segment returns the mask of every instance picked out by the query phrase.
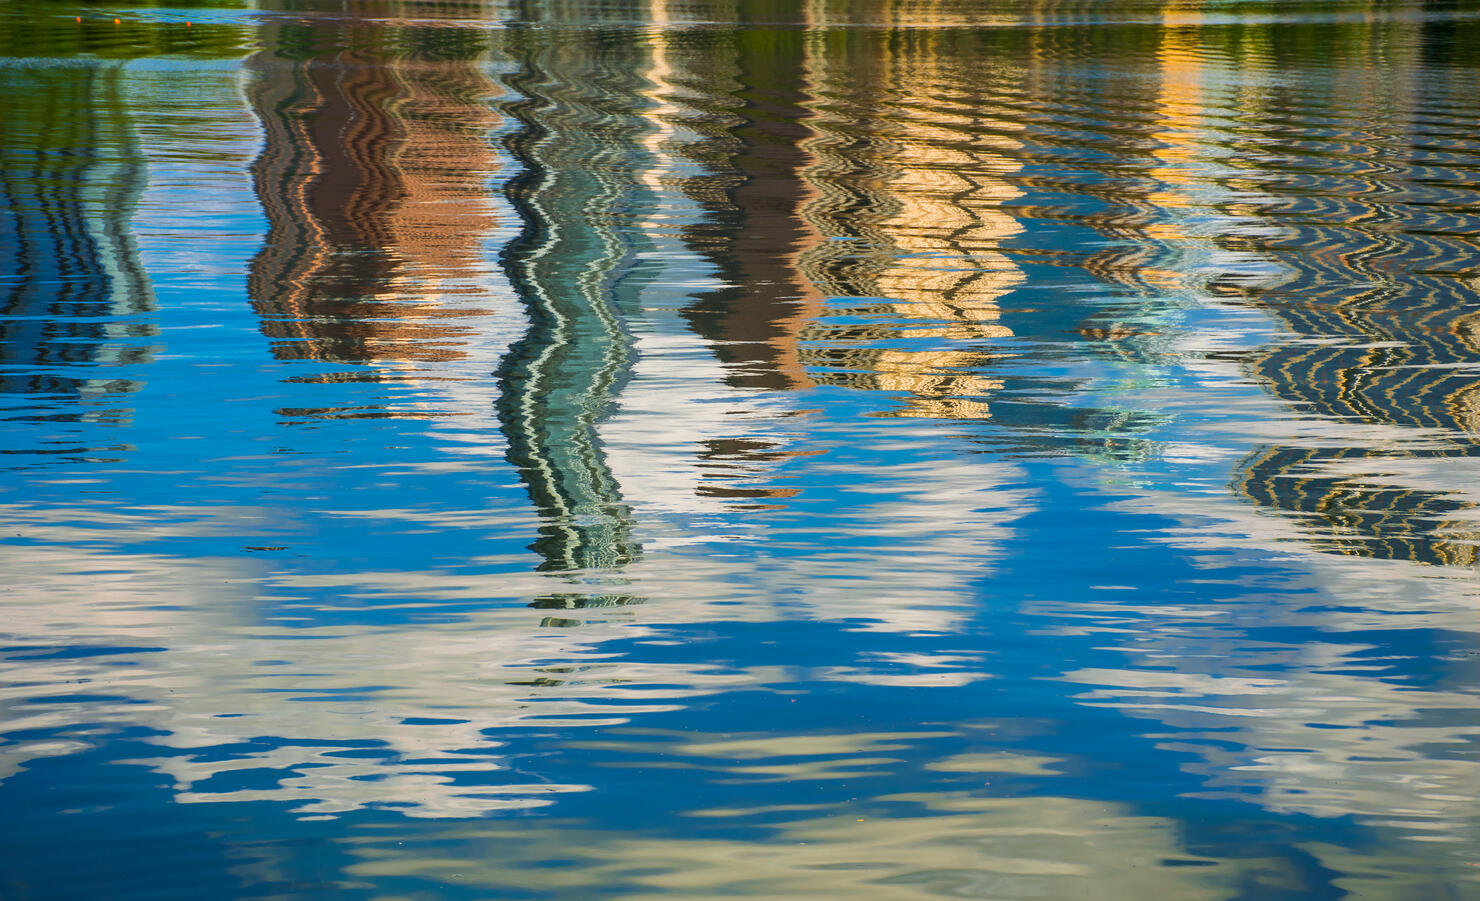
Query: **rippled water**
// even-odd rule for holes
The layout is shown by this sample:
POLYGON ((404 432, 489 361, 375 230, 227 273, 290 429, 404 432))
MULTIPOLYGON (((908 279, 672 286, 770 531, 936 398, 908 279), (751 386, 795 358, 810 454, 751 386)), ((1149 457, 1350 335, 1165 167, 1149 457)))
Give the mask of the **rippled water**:
POLYGON ((325 898, 1460 899, 1480 896, 1480 9, 1468 2, 1053 0, 514 0, 504 3, 303 0, 107 7, 13 0, 0 8, 0 496, 0 896, 9 899, 325 898))

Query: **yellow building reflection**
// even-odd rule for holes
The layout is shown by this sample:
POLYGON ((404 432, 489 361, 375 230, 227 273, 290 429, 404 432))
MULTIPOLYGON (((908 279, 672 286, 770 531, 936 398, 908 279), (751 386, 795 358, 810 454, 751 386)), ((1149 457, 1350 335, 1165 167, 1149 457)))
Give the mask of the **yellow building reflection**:
POLYGON ((858 298, 862 303, 839 302, 799 334, 802 357, 816 382, 897 393, 903 400, 891 415, 939 418, 988 418, 987 397, 1001 382, 981 373, 993 356, 977 346, 1012 335, 1002 318, 999 300, 1024 281, 1023 272, 1002 247, 1023 230, 1006 205, 1023 195, 1011 178, 1020 168, 1020 122, 983 115, 972 103, 982 88, 966 80, 967 58, 946 32, 922 27, 893 34, 888 41, 872 35, 848 38, 859 45, 840 53, 836 32, 813 32, 807 74, 818 108, 805 178, 816 187, 801 213, 828 242, 819 242, 802 255, 801 265, 808 278, 838 298, 858 298), (929 350, 907 347, 913 340, 931 340, 929 350))
MULTIPOLYGON (((698 332, 712 339, 736 386, 797 389, 825 383, 901 395, 891 416, 985 418, 990 414, 985 398, 1001 384, 981 371, 993 357, 979 345, 1009 336, 998 301, 1025 279, 1002 247, 1022 230, 1006 206, 1023 194, 1013 183, 1021 124, 1004 117, 984 121, 971 107, 981 86, 969 83, 969 59, 948 35, 925 27, 875 33, 831 28, 847 18, 846 11, 814 0, 799 7, 748 5, 733 14, 763 22, 764 36, 737 38, 728 75, 743 84, 750 104, 734 112, 742 121, 710 132, 711 144, 696 151, 734 172, 734 184, 724 187, 725 170, 685 188, 712 211, 718 226, 690 232, 690 245, 714 258, 728 287, 703 295, 685 314, 698 332), (907 347, 911 341, 932 342, 931 349, 907 347)), ((925 26, 947 10, 912 6, 885 15, 925 26)))

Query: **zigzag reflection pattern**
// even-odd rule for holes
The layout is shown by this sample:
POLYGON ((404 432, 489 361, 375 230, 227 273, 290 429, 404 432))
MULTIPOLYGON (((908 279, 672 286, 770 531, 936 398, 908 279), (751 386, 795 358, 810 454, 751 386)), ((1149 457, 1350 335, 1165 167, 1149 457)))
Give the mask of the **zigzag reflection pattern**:
MULTIPOLYGON (((1248 370, 1274 394, 1322 418, 1360 426, 1395 427, 1408 437, 1349 446, 1277 446, 1258 450, 1239 466, 1235 490, 1259 504, 1300 515, 1317 531, 1317 543, 1339 553, 1469 567, 1480 561, 1480 534, 1471 500, 1431 487, 1408 487, 1369 475, 1430 460, 1480 456, 1480 319, 1473 270, 1480 221, 1469 210, 1473 197, 1458 186, 1414 182, 1439 145, 1450 164, 1480 157, 1480 143, 1441 122, 1403 114, 1386 117, 1393 127, 1379 131, 1338 120, 1326 136, 1284 134, 1244 146, 1251 174, 1234 180, 1233 187, 1268 195, 1268 202, 1240 204, 1237 212, 1277 223, 1278 235, 1227 244, 1267 255, 1287 273, 1276 294, 1228 286, 1224 293, 1241 294, 1270 312, 1302 339, 1264 349, 1247 361, 1248 370), (1399 161, 1412 161, 1418 170, 1397 175, 1399 161)), ((1384 121, 1376 106, 1404 108, 1403 93, 1419 87, 1369 85, 1370 123, 1384 121)), ((1460 115, 1457 98, 1446 101, 1460 115)))

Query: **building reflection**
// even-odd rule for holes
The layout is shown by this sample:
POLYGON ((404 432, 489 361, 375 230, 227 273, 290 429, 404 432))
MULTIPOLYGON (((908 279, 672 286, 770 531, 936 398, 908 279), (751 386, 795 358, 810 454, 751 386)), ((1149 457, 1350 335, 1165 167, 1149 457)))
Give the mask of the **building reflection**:
MULTIPOLYGON (((1035 131, 1034 101, 1061 92, 1114 90, 1061 77, 1057 29, 1014 29, 1009 35, 952 28, 970 11, 951 3, 877 4, 875 19, 898 23, 899 28, 832 27, 853 21, 856 10, 816 1, 779 10, 760 3, 719 15, 753 16, 760 24, 751 32, 691 46, 714 69, 678 79, 686 99, 704 95, 735 98, 689 114, 708 139, 688 151, 706 170, 681 184, 710 214, 685 236, 721 270, 724 287, 703 295, 685 312, 695 331, 711 340, 734 385, 801 390, 819 384, 878 392, 889 397, 881 416, 997 421, 1015 430, 1011 441, 1036 447, 1068 440, 1077 452, 1122 455, 1147 452, 1128 434, 1144 430, 1147 418, 1134 410, 991 403, 1002 392, 1001 363, 1018 343, 1003 312, 1004 297, 1041 290, 1029 285, 1024 260, 1077 266, 1145 295, 1153 258, 1168 266, 1163 236, 1153 236, 1156 134, 1149 122, 1117 123, 1116 143, 1148 157, 1138 171, 1104 162, 1100 176, 1047 187, 1072 187, 1082 206, 1072 212, 1111 239, 1085 257, 1061 247, 1037 247, 1024 223, 1037 212, 1025 186, 1043 187, 1046 173, 1081 159, 1104 159, 1103 139, 1069 149, 1035 131), (1085 216, 1084 197, 1093 197, 1101 208, 1085 216)), ((1137 298, 1111 312, 1075 302, 1039 315, 1023 338, 1059 344, 1061 328, 1144 357, 1168 306, 1137 298)), ((764 442, 724 458, 738 478, 785 456, 785 449, 764 442)), ((1141 103, 1139 95, 1124 91, 1104 102, 1141 103)))
POLYGON ((963 76, 968 54, 952 32, 927 28, 903 30, 885 41, 869 35, 847 50, 817 46, 811 74, 823 96, 857 105, 851 111, 822 103, 816 126, 815 159, 807 175, 821 187, 804 212, 830 241, 813 249, 804 262, 807 272, 840 300, 828 318, 803 331, 806 358, 820 383, 897 393, 903 401, 892 415, 981 420, 991 415, 985 398, 1002 384, 982 373, 992 361, 991 343, 1012 334, 1002 320, 998 301, 1023 281, 1022 270, 1002 249, 1022 228, 1005 205, 1022 195, 1010 178, 1019 169, 1017 123, 983 114, 976 101, 993 91, 1001 70, 978 73, 975 86, 963 76), (859 91, 854 83, 861 69, 870 88, 859 91))
MULTIPOLYGON (((781 8, 749 3, 725 14, 762 22, 754 31, 704 44, 709 65, 724 50, 717 72, 689 73, 684 87, 729 81, 733 105, 706 107, 695 118, 709 139, 688 151, 707 171, 682 183, 711 215, 685 233, 691 245, 718 265, 725 287, 702 295, 685 313, 695 330, 711 340, 737 386, 790 389, 826 385, 883 392, 897 399, 883 416, 984 420, 994 416, 989 398, 1003 389, 997 370, 1015 334, 1003 315, 1002 299, 1028 286, 1025 256, 1060 265, 1072 254, 1061 247, 1024 250, 1026 218, 1037 213, 1024 186, 1074 189, 1078 198, 1094 198, 1101 210, 1073 212, 1111 240, 1070 264, 1143 295, 1167 286, 1169 236, 1157 233, 1156 127, 1138 120, 1117 124, 1116 147, 1146 156, 1139 170, 1105 164, 1098 178, 1045 186, 1044 165, 1029 173, 1025 160, 1072 166, 1073 154, 1031 131, 1033 95, 1104 90, 1060 78, 1058 29, 1022 28, 1011 36, 953 28, 972 12, 952 3, 879 3, 869 15, 901 27, 860 29, 834 26, 855 21, 855 12, 841 4, 817 2, 781 8)), ((1143 356, 1166 310, 1139 297, 1111 312, 1069 304, 1084 315, 1068 325, 1081 335, 1143 356)), ((1124 410, 1042 410, 1030 414, 1064 433, 1119 433, 1141 428, 1124 410)), ((1031 6, 1038 13, 1069 16, 1087 9, 1031 6)), ((1102 144, 1086 142, 1082 158, 1103 156, 1102 144)), ((1130 93, 1104 102, 1144 102, 1130 93)), ((1027 338, 1060 341, 1057 333, 1027 338)))
MULTIPOLYGON (((1041 686, 1058 674, 1081 701, 1156 719, 1128 752, 1176 742, 1194 789, 1255 799, 1282 812, 1385 822, 1403 815, 1465 837, 1474 767, 1458 755, 1472 735, 1461 659, 1443 661, 1443 687, 1398 683, 1426 662, 1375 670, 1370 610, 1290 617, 1260 584, 1237 623, 1220 607, 1082 605, 1018 615, 1037 591, 1077 590, 1047 567, 987 588, 1014 519, 1030 509, 1031 471, 961 451, 929 423, 836 415, 778 436, 734 398, 767 395, 796 423, 806 386, 834 385, 897 398, 893 415, 978 420, 1002 410, 989 370, 995 344, 1011 338, 1000 307, 1027 279, 1005 247, 1030 237, 1020 209, 1030 136, 987 98, 1009 92, 1019 71, 981 72, 981 52, 942 33, 816 33, 810 5, 771 41, 746 33, 716 37, 715 74, 669 50, 685 38, 559 27, 551 8, 533 3, 508 44, 515 70, 508 155, 522 170, 506 189, 522 230, 501 261, 530 321, 502 367, 498 414, 512 460, 540 515, 541 577, 488 564, 488 535, 510 529, 465 482, 425 480, 435 501, 419 511, 335 493, 314 503, 311 527, 354 516, 352 535, 301 559, 206 556, 282 521, 283 508, 207 510, 213 498, 240 497, 204 480, 190 510, 4 510, 35 544, 16 556, 4 698, 12 732, 0 773, 87 748, 106 729, 140 728, 179 802, 278 803, 311 817, 382 807, 425 818, 481 818, 628 781, 607 776, 642 752, 619 737, 569 770, 552 762, 565 729, 598 731, 732 689, 743 700, 715 715, 757 716, 750 700, 812 679, 900 689, 957 688, 1016 671, 1041 686), (683 368, 693 357, 652 355, 671 375, 653 404, 626 417, 641 444, 706 464, 803 462, 818 505, 739 525, 682 519, 709 498, 780 501, 786 488, 635 491, 603 422, 634 394, 647 279, 643 230, 668 183, 653 170, 677 117, 712 116, 690 159, 713 161, 713 172, 682 182, 712 219, 681 231, 727 284, 683 309, 725 371, 683 368), (647 648, 746 624, 805 619, 833 659, 796 661, 791 647, 743 663, 686 662, 647 648), (629 506, 668 504, 687 549, 639 547, 629 506), (416 530, 447 544, 446 560, 361 561, 354 553, 400 542, 416 530), (651 595, 657 627, 552 615, 548 609, 624 605, 651 595), (1133 639, 1150 654, 1117 671, 1103 663, 1133 639), (1049 641, 1032 629, 1104 633, 1077 646, 1049 641), (673 424, 694 396, 716 414, 673 424), (600 590, 570 587, 592 570, 600 590), (1338 626, 1355 636, 1311 641, 1338 626)), ((769 842, 640 831, 613 800, 616 828, 442 828, 454 861, 340 829, 359 857, 354 878, 454 873, 493 892, 565 878, 576 893, 674 891, 908 898, 943 894, 1211 898, 1258 892, 1229 864, 1188 853, 1184 800, 1163 784, 1128 802, 1071 797, 1103 790, 1047 756, 916 751, 916 736, 858 735, 823 694, 816 734, 696 735, 661 743, 644 767, 681 763, 700 784, 782 780, 795 795, 869 776, 923 790, 904 796, 846 790, 894 816, 789 807, 753 814, 769 842), (1043 777, 1026 796, 1002 792, 995 782, 1043 777)), ((476 270, 474 235, 489 224, 482 194, 457 174, 487 171, 479 102, 488 87, 474 57, 456 50, 445 67, 421 66, 421 51, 373 51, 386 32, 355 33, 341 53, 327 25, 277 26, 252 96, 269 138, 255 177, 274 234, 254 266, 253 299, 283 359, 391 367, 462 354, 463 324, 440 314, 458 282, 435 279, 476 270)), ((1146 260, 1099 255, 1092 274, 1148 290, 1191 290, 1203 264, 1181 210, 1198 203, 1199 72, 1187 34, 1165 34, 1162 69, 1123 166, 1158 189, 1137 192, 1122 237, 1163 241, 1146 260)), ((1067 733, 1098 722, 1062 716, 1050 691, 1029 691, 1005 704, 1013 720, 1058 716, 1067 733)), ((1401 403, 1377 424, 1458 433, 1449 391, 1445 419, 1401 403)), ((1085 511, 1103 498, 1065 481, 1053 513, 1085 511)), ((1461 604, 1421 620, 1429 632, 1467 627, 1472 611, 1461 604)), ((1275 392, 1286 397, 1324 372, 1301 361, 1275 392)), ((1337 560, 1361 576, 1325 586, 1381 581, 1377 561, 1337 560)), ((670 294, 687 297, 685 261, 667 257, 670 294)), ((745 820, 747 811, 682 809, 687 820, 745 820)), ((1200 584, 1259 579, 1260 571, 1228 566, 1200 584)), ((1361 398, 1371 364, 1335 369, 1361 398)), ((1079 334, 1114 341, 1129 333, 1119 319, 1079 334)), ((737 644, 808 629, 728 631, 737 644)), ((1380 416, 1353 405, 1341 421, 1367 426, 1380 416)), ((1027 739, 1044 755, 1079 739, 1027 739)), ((1034 89, 1067 91, 1074 68, 1034 89)), ((1375 329, 1376 313, 1364 306, 1346 317, 1375 329)), ((950 714, 985 701, 962 694, 950 714)), ((1133 559, 1106 553, 1106 572, 1133 559)), ((1470 325, 1434 318, 1459 337, 1470 325)), ((634 606, 595 616, 639 617, 634 606)))
MULTIPOLYGON (((0 183, 5 201, 0 212, 0 331, 1 391, 8 394, 96 399, 136 390, 140 383, 129 375, 110 375, 107 369, 149 362, 156 326, 143 316, 154 309, 152 289, 138 257, 130 219, 146 183, 146 168, 126 106, 121 64, 112 61, 77 60, 58 66, 0 65, 0 113, 5 124, 0 183)), ((111 420, 123 413, 85 413, 111 420)))
POLYGON ((495 221, 485 183, 497 167, 488 136, 496 120, 489 102, 494 88, 484 68, 489 39, 478 29, 374 21, 376 15, 395 14, 403 4, 357 0, 337 16, 272 17, 261 27, 261 49, 249 62, 254 74, 247 94, 264 132, 263 149, 252 166, 253 184, 268 220, 268 235, 249 269, 248 293, 277 359, 369 364, 378 368, 323 378, 376 379, 378 372, 464 358, 475 335, 460 320, 487 312, 473 304, 480 294, 482 243, 495 221))
MULTIPOLYGON (((623 156, 641 132, 613 108, 645 67, 645 49, 595 33, 551 42, 518 31, 511 34, 506 48, 517 70, 506 81, 522 98, 506 107, 519 125, 505 146, 521 170, 505 189, 523 228, 502 254, 505 272, 529 315, 529 328, 504 357, 498 372, 502 390, 497 407, 509 454, 543 519, 535 549, 542 558, 540 569, 559 571, 612 570, 631 562, 641 551, 631 535, 631 516, 597 434, 597 424, 610 410, 632 367, 632 348, 625 322, 641 279, 634 268, 637 236, 624 225, 639 185, 623 156)), ((625 603, 625 597, 557 595, 535 603, 546 607, 625 603)), ((562 22, 561 10, 519 9, 521 23, 562 22)))
MULTIPOLYGON (((1422 152, 1427 124, 1416 115, 1426 94, 1445 89, 1422 84, 1426 56, 1449 45, 1443 34, 1424 33, 1445 24, 1388 23, 1379 30, 1347 28, 1336 45, 1330 104, 1368 127, 1297 136, 1278 120, 1272 127, 1291 145, 1316 141, 1331 164, 1313 167, 1301 150, 1248 144, 1249 176, 1238 184, 1252 195, 1239 209, 1253 220, 1279 223, 1256 240, 1257 249, 1277 262, 1285 275, 1277 293, 1230 291, 1270 313, 1294 336, 1250 357, 1247 368, 1271 394, 1305 414, 1339 426, 1339 440, 1273 443, 1255 451, 1240 465, 1234 483, 1238 493, 1261 506, 1296 515, 1320 547, 1343 554, 1467 567, 1480 563, 1480 497, 1434 473, 1480 454, 1480 312, 1474 310, 1473 241, 1464 235, 1471 223, 1448 203, 1446 188, 1403 183, 1389 163, 1422 152), (1383 66, 1371 65, 1376 46, 1386 47, 1383 66)), ((1297 48, 1276 44, 1273 64, 1297 48)))
MULTIPOLYGON (((404 4, 365 1, 343 16, 274 17, 265 23, 249 96, 265 132, 264 149, 252 167, 254 185, 269 221, 269 233, 250 270, 249 293, 277 358, 362 366, 294 377, 298 381, 398 381, 455 362, 492 362, 473 358, 492 274, 484 260, 484 242, 496 223, 488 182, 499 166, 488 56, 495 40, 516 70, 507 82, 525 98, 508 106, 517 127, 504 148, 521 170, 505 188, 522 230, 503 250, 499 267, 529 315, 529 330, 505 352, 498 371, 497 423, 544 522, 535 546, 547 570, 618 568, 635 554, 616 482, 606 466, 593 428, 623 381, 629 347, 610 295, 619 292, 631 254, 608 215, 624 201, 618 181, 575 164, 597 159, 613 145, 588 135, 554 148, 547 134, 582 135, 568 123, 546 121, 582 107, 581 91, 592 87, 571 73, 585 47, 546 57, 536 43, 443 22, 418 24, 404 18, 404 4)), ((294 409, 297 416, 391 416, 391 410, 382 405, 294 409)), ((580 605, 576 597, 555 593, 536 603, 555 607, 580 605)), ((517 14, 535 22, 545 13, 526 10, 517 14)), ((401 408, 394 415, 426 415, 401 408)), ((620 603, 612 596, 589 603, 620 603)))
MULTIPOLYGON (((770 0, 757 3, 732 3, 723 13, 746 27, 717 35, 705 49, 709 64, 720 70, 704 78, 709 106, 698 111, 705 140, 686 148, 703 170, 682 182, 708 215, 684 228, 684 240, 715 265, 722 287, 701 293, 683 312, 695 332, 712 342, 716 356, 726 366, 728 383, 741 387, 775 390, 805 388, 815 384, 800 356, 799 333, 822 309, 822 294, 801 268, 798 257, 824 239, 802 209, 817 187, 804 173, 814 160, 809 148, 815 87, 807 77, 809 12, 794 1, 770 0)), ((700 48, 684 47, 690 57, 700 48)))
MULTIPOLYGON (((781 4, 740 4, 731 14, 760 27, 725 35, 728 46, 705 48, 728 63, 723 72, 735 104, 702 110, 710 139, 691 151, 708 170, 683 184, 710 214, 685 233, 690 246, 715 261, 725 287, 703 294, 684 313, 696 331, 712 341, 733 385, 788 390, 825 384, 888 392, 903 398, 892 415, 980 419, 988 415, 984 399, 999 383, 980 374, 991 355, 971 346, 1008 335, 996 302, 1023 278, 999 246, 1021 229, 1002 205, 1020 195, 1006 177, 1015 170, 1013 124, 999 121, 997 131, 975 127, 968 97, 953 103, 915 102, 958 87, 964 58, 945 35, 927 27, 880 34, 828 28, 842 12, 825 3, 781 4), (932 349, 912 349, 907 342, 928 339, 932 349)), ((912 8, 908 17, 916 25, 930 22, 931 8, 912 8)))
MULTIPOLYGON (((1136 111, 1115 127, 1118 158, 1113 165, 1087 165, 1096 178, 1074 185, 1074 195, 1091 197, 1098 208, 1083 219, 1106 240, 1073 263, 1114 290, 1119 302, 1094 310, 1074 328, 1078 335, 1116 358, 1150 366, 1168 361, 1167 337, 1178 311, 1201 286, 1197 283, 1208 246, 1194 234, 1196 214, 1204 194, 1205 162, 1219 155, 1205 144, 1201 117, 1216 98, 1205 95, 1197 31, 1190 27, 1201 14, 1191 9, 1177 19, 1183 27, 1161 29, 1141 37, 1136 48, 1154 63, 1157 73, 1153 90, 1134 77, 1097 90, 1105 93, 1095 99, 1108 108, 1121 107, 1136 111)), ((1050 58, 1054 48, 1042 34, 1032 50, 1035 59, 1050 58)), ((1052 87, 1060 92, 1072 89, 1061 81, 1052 87)))

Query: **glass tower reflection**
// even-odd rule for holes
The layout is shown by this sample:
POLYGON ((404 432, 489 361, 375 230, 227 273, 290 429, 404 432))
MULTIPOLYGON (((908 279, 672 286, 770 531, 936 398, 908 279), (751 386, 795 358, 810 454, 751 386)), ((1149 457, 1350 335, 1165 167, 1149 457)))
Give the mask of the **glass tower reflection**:
MULTIPOLYGON (((543 519, 535 548, 542 558, 540 569, 558 571, 611 570, 632 561, 641 551, 631 534, 630 514, 596 433, 596 424, 608 411, 631 371, 632 349, 625 322, 638 280, 633 267, 636 235, 618 225, 631 211, 636 185, 621 156, 624 141, 636 141, 631 121, 606 109, 638 63, 633 48, 595 34, 566 33, 557 41, 534 40, 518 27, 508 36, 508 51, 518 67, 506 83, 522 97, 505 108, 520 126, 505 142, 510 158, 524 168, 505 188, 524 228, 502 253, 504 268, 530 319, 529 328, 500 363, 498 415, 508 442, 508 458, 518 471, 543 519)), ((621 603, 622 598, 554 598, 536 602, 555 606, 621 603)), ((560 14, 533 7, 521 10, 520 23, 532 26, 560 14)))

